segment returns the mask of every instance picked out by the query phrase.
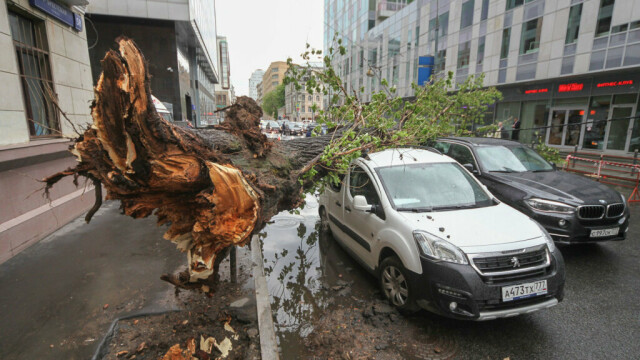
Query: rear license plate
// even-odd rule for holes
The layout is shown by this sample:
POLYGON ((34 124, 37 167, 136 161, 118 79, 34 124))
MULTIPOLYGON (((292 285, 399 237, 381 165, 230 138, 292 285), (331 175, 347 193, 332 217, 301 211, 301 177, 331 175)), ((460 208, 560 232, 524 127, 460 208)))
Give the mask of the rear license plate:
POLYGON ((548 281, 544 280, 539 281, 517 285, 502 287, 502 298, 503 302, 517 300, 537 296, 547 294, 547 282, 548 281))
POLYGON ((592 238, 605 237, 618 235, 619 231, 619 227, 614 227, 616 228, 591 230, 590 237, 592 238))

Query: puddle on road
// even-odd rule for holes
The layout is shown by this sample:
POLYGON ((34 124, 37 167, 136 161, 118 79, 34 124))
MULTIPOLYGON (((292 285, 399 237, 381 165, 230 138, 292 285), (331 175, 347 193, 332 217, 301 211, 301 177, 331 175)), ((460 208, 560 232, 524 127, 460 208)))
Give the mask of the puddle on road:
POLYGON ((345 253, 330 235, 320 231, 320 220, 318 214, 318 203, 315 197, 307 195, 305 206, 293 212, 283 212, 273 217, 271 223, 267 225, 259 235, 263 245, 264 268, 271 297, 271 306, 283 358, 298 358, 303 354, 304 348, 302 341, 313 329, 312 324, 328 307, 336 302, 352 302, 351 293, 360 294, 368 292, 374 280, 345 253))

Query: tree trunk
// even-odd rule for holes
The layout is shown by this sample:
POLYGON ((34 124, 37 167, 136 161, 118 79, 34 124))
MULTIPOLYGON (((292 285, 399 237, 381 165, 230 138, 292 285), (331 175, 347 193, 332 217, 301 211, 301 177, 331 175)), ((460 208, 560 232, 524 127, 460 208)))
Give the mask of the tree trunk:
MULTIPOLYGON (((254 232, 260 229, 269 218, 280 211, 295 208, 302 202, 302 187, 298 181, 300 173, 307 170, 330 140, 329 136, 301 139, 272 143, 260 132, 259 123, 263 110, 249 97, 240 97, 226 112, 226 121, 213 129, 194 132, 171 124, 158 115, 152 102, 145 58, 132 40, 120 37, 118 51, 109 50, 102 62, 103 72, 95 89, 95 99, 92 105, 93 125, 84 132, 69 149, 79 160, 77 166, 44 179, 46 191, 64 176, 83 176, 92 180, 97 188, 104 185, 107 200, 120 200, 122 212, 134 218, 146 217, 155 213, 159 224, 170 224, 163 237, 175 243, 179 250, 188 253, 189 271, 179 278, 164 278, 175 284, 201 283, 214 276, 216 255, 230 246, 246 244, 254 232)), ((96 192, 96 205, 87 216, 87 223, 100 205, 100 193, 96 192)))

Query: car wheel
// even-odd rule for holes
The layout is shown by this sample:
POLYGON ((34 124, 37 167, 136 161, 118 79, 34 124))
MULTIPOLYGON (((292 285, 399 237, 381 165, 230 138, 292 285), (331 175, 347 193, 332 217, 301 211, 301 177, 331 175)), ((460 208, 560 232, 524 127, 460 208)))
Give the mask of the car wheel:
POLYGON ((329 221, 328 215, 325 208, 324 207, 320 207, 319 212, 321 228, 321 230, 326 232, 330 232, 329 221))
POLYGON ((406 313, 412 313, 418 311, 419 309, 415 301, 415 297, 409 284, 408 272, 403 265, 399 258, 395 256, 391 256, 384 259, 380 267, 380 285, 383 293, 389 302, 399 310, 406 313))

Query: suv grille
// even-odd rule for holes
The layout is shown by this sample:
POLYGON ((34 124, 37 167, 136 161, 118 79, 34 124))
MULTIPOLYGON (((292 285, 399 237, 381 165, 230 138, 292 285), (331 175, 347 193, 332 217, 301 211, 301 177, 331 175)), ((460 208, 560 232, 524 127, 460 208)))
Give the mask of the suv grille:
POLYGON ((506 255, 491 257, 478 257, 473 259, 474 264, 480 272, 486 275, 491 275, 490 273, 516 270, 517 269, 524 269, 546 264, 547 258, 546 247, 539 248, 540 249, 520 254, 510 255, 506 255))
POLYGON ((601 205, 587 205, 585 206, 580 206, 578 209, 578 214, 579 218, 584 219, 599 219, 603 217, 605 212, 605 207, 601 205))
POLYGON ((624 211, 625 207, 623 203, 619 203, 615 204, 612 204, 608 206, 607 211, 607 217, 616 217, 621 216, 624 211))

